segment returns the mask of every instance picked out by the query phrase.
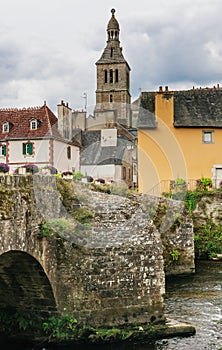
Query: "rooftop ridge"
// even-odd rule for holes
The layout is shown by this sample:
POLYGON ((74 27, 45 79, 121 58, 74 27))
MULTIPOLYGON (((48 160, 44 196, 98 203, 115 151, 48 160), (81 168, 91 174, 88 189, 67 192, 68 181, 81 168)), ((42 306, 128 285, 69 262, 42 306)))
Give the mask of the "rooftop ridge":
POLYGON ((40 109, 42 107, 40 106, 37 106, 33 107, 29 107, 25 108, 27 107, 17 108, 0 108, 0 111, 8 111, 10 112, 15 111, 13 112, 22 111, 35 111, 40 109))

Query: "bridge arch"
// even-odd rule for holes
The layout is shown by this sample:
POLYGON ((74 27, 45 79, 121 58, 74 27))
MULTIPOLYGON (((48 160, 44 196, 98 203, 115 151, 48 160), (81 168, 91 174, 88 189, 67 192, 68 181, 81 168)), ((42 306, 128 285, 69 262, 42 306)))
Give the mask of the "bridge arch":
POLYGON ((25 252, 17 250, 10 250, 0 255, 0 312, 4 311, 7 313, 15 314, 33 317, 34 314, 38 320, 43 320, 56 312, 56 302, 50 282, 40 263, 31 255, 25 252))

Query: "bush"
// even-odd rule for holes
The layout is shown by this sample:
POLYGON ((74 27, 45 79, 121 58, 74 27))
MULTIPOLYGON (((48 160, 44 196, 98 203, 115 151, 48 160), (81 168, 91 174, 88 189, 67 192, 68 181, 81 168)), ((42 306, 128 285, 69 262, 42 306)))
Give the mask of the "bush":
POLYGON ((4 163, 0 163, 0 172, 7 173, 9 172, 9 166, 8 165, 4 163))
POLYGON ((206 178, 202 177, 201 179, 196 180, 196 185, 197 189, 203 190, 207 190, 208 188, 212 188, 212 180, 210 178, 206 178))
POLYGON ((84 175, 80 172, 74 172, 73 175, 73 179, 76 180, 81 180, 84 175))

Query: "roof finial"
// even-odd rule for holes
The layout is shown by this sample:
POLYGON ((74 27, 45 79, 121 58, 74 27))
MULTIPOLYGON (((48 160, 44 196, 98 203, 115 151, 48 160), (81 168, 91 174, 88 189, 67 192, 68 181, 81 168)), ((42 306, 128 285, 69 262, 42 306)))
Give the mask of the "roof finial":
POLYGON ((116 13, 115 9, 111 9, 112 16, 114 17, 115 11, 116 13))

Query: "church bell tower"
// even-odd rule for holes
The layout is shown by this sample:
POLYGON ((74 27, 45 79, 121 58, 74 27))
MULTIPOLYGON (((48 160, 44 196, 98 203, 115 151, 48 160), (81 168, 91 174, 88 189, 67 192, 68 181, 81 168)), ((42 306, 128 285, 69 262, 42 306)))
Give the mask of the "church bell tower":
POLYGON ((116 110, 116 121, 126 127, 131 127, 131 110, 130 106, 131 102, 130 87, 130 68, 122 53, 122 49, 120 46, 119 36, 120 30, 119 24, 115 16, 115 11, 113 8, 110 13, 112 14, 107 26, 107 43, 100 59, 96 62, 97 72, 96 108, 97 111, 112 110, 116 110))

